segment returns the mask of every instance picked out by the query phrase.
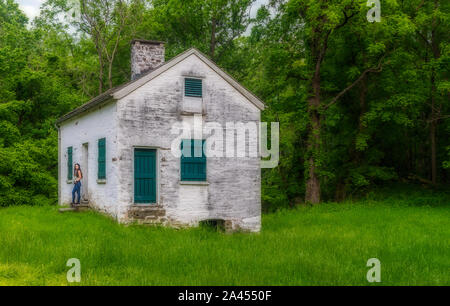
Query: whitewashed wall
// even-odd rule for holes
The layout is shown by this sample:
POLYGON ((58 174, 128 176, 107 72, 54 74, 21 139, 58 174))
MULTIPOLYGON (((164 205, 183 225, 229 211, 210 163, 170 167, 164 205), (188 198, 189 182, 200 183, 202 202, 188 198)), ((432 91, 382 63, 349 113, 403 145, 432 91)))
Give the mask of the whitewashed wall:
MULTIPOLYGON (((117 215, 118 184, 117 169, 117 122, 116 103, 112 102, 82 115, 71 119, 62 123, 60 127, 60 163, 59 172, 60 177, 59 190, 60 197, 59 201, 61 205, 70 203, 72 199, 72 193, 73 184, 67 182, 67 148, 73 146, 73 163, 80 163, 84 176, 88 175, 89 195, 90 205, 113 216, 117 215), (98 173, 98 139, 106 137, 106 183, 100 185, 97 181, 98 173), (82 160, 82 145, 88 142, 88 170, 82 160)), ((85 187, 82 180, 82 189, 85 187)))
MULTIPOLYGON (((118 130, 118 153, 119 166, 118 185, 120 189, 118 196, 118 219, 125 223, 128 218, 128 210, 133 207, 134 198, 133 189, 133 157, 134 147, 158 148, 159 170, 157 204, 165 209, 168 222, 190 225, 206 219, 223 219, 232 221, 233 227, 255 231, 260 230, 261 200, 260 156, 243 158, 207 158, 207 180, 210 185, 196 186, 180 184, 180 159, 170 154, 171 141, 177 136, 170 133, 172 125, 183 120, 189 120, 183 112, 184 98, 183 89, 185 77, 199 77, 203 79, 203 108, 205 122, 219 122, 224 125, 228 121, 253 122, 258 124, 260 119, 260 111, 235 89, 195 55, 195 53, 117 102, 118 130)), ((251 143, 258 139, 250 139, 251 143)))

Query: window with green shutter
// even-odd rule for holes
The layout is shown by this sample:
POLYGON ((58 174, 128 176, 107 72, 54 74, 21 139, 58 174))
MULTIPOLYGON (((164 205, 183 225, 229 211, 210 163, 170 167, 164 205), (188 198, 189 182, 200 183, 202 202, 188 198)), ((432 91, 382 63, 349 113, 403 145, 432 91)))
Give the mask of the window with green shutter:
POLYGON ((106 143, 105 138, 103 138, 98 140, 98 179, 106 179, 106 143))
POLYGON ((202 80, 200 79, 185 78, 185 96, 192 97, 202 97, 202 80))
POLYGON ((73 178, 73 171, 72 167, 73 161, 72 152, 73 154, 73 149, 72 147, 68 147, 67 150, 67 157, 68 155, 67 162, 67 167, 68 171, 67 178, 68 180, 72 180, 73 178))
POLYGON ((204 140, 184 139, 186 140, 182 140, 181 147, 181 181, 206 181, 206 158, 205 154, 203 150, 204 140))

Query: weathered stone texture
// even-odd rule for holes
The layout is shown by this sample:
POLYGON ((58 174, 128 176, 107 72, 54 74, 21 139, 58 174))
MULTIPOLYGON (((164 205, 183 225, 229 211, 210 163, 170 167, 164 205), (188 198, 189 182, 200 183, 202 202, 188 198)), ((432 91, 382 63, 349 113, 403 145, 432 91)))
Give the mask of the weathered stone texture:
MULTIPOLYGON (((189 185, 180 183, 180 158, 173 155, 171 151, 172 141, 179 135, 171 133, 172 126, 179 121, 192 122, 194 112, 202 114, 203 123, 216 122, 225 127, 226 122, 238 122, 251 123, 259 127, 260 110, 193 53, 182 61, 122 98, 78 119, 66 122, 61 128, 62 146, 60 179, 67 177, 65 148, 70 145, 79 148, 83 142, 89 142, 90 157, 89 162, 89 185, 93 186, 91 197, 94 207, 116 217, 119 222, 159 223, 177 227, 196 225, 203 220, 224 220, 224 225, 227 231, 259 231, 261 224, 261 179, 259 155, 251 157, 232 158, 222 157, 207 157, 207 184, 189 185), (157 203, 147 206, 134 204, 134 151, 135 147, 152 148, 157 150, 157 203), (97 164, 97 139, 107 137, 107 183, 102 185, 96 184, 95 179, 97 164), (203 98, 187 101, 183 94, 184 77, 198 77, 203 79, 203 98), (202 107, 195 107, 195 102, 199 103, 202 107)), ((159 46, 136 44, 133 57, 136 61, 133 72, 139 74, 148 62, 145 58, 145 52, 154 52, 163 58, 165 53, 159 46)), ((63 183, 62 202, 67 201, 70 195, 69 185, 63 183)), ((257 137, 248 137, 246 144, 257 144, 257 137)), ((75 152, 74 162, 78 160, 78 148, 75 152)), ((204 139, 209 135, 203 135, 204 139)))
POLYGON ((166 211, 162 206, 154 205, 134 205, 128 208, 128 218, 141 224, 165 224, 167 220, 166 215, 166 211))
POLYGON ((73 146, 73 163, 79 163, 84 176, 81 189, 82 193, 88 192, 89 204, 92 207, 116 217, 116 202, 118 199, 118 178, 116 174, 118 165, 117 156, 117 124, 116 103, 111 103, 97 108, 83 115, 64 122, 60 127, 60 133, 61 137, 59 147, 61 157, 59 169, 59 183, 60 193, 59 202, 61 205, 70 203, 73 183, 67 181, 67 173, 68 169, 67 164, 67 148, 73 146), (100 185, 97 181, 98 171, 98 140, 106 137, 106 181, 100 185), (88 144, 88 159, 84 161, 83 154, 83 144, 88 144))
POLYGON ((160 65, 164 63, 165 55, 165 50, 163 42, 149 41, 140 40, 136 40, 132 42, 131 51, 131 60, 132 80, 160 65))
MULTIPOLYGON (((173 156, 170 150, 172 141, 179 135, 171 135, 171 128, 174 123, 182 121, 190 121, 193 117, 183 113, 184 98, 183 91, 183 81, 185 76, 203 77, 203 98, 198 100, 204 111, 203 122, 217 122, 225 126, 226 122, 239 122, 259 124, 260 111, 230 85, 193 54, 180 63, 138 89, 118 102, 118 148, 120 157, 119 170, 119 219, 123 222, 131 221, 127 212, 133 204, 133 147, 157 148, 159 173, 158 196, 158 204, 166 209, 167 224, 196 225, 200 221, 208 219, 222 219, 229 222, 228 229, 237 230, 259 231, 261 207, 260 200, 260 184, 261 180, 259 156, 239 158, 211 157, 207 159, 207 185, 180 185, 180 161, 178 157, 173 156)), ((247 143, 257 144, 257 138, 248 137, 247 143)))

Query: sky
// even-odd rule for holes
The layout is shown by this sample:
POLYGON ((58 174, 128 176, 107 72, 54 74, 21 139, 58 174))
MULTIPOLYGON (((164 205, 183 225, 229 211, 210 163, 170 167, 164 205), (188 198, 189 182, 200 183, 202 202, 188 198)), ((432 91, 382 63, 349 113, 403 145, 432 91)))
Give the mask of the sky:
MULTIPOLYGON (((31 20, 39 14, 39 9, 40 5, 46 0, 16 0, 19 4, 20 7, 30 19, 31 20)), ((268 2, 268 0, 256 0, 251 10, 251 17, 255 16, 257 9, 260 6, 268 2)))
POLYGON ((30 19, 30 20, 37 16, 39 13, 39 9, 40 5, 45 1, 43 0, 16 0, 19 4, 20 9, 25 12, 25 13, 30 19))

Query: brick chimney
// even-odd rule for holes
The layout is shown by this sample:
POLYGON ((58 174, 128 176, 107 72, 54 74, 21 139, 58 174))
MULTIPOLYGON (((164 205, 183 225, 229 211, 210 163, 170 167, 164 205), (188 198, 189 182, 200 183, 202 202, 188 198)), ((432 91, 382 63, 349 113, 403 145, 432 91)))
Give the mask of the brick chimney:
POLYGON ((145 40, 136 39, 131 42, 131 79, 134 80, 142 75, 147 72, 164 63, 165 59, 165 51, 164 42, 159 41, 145 40))

